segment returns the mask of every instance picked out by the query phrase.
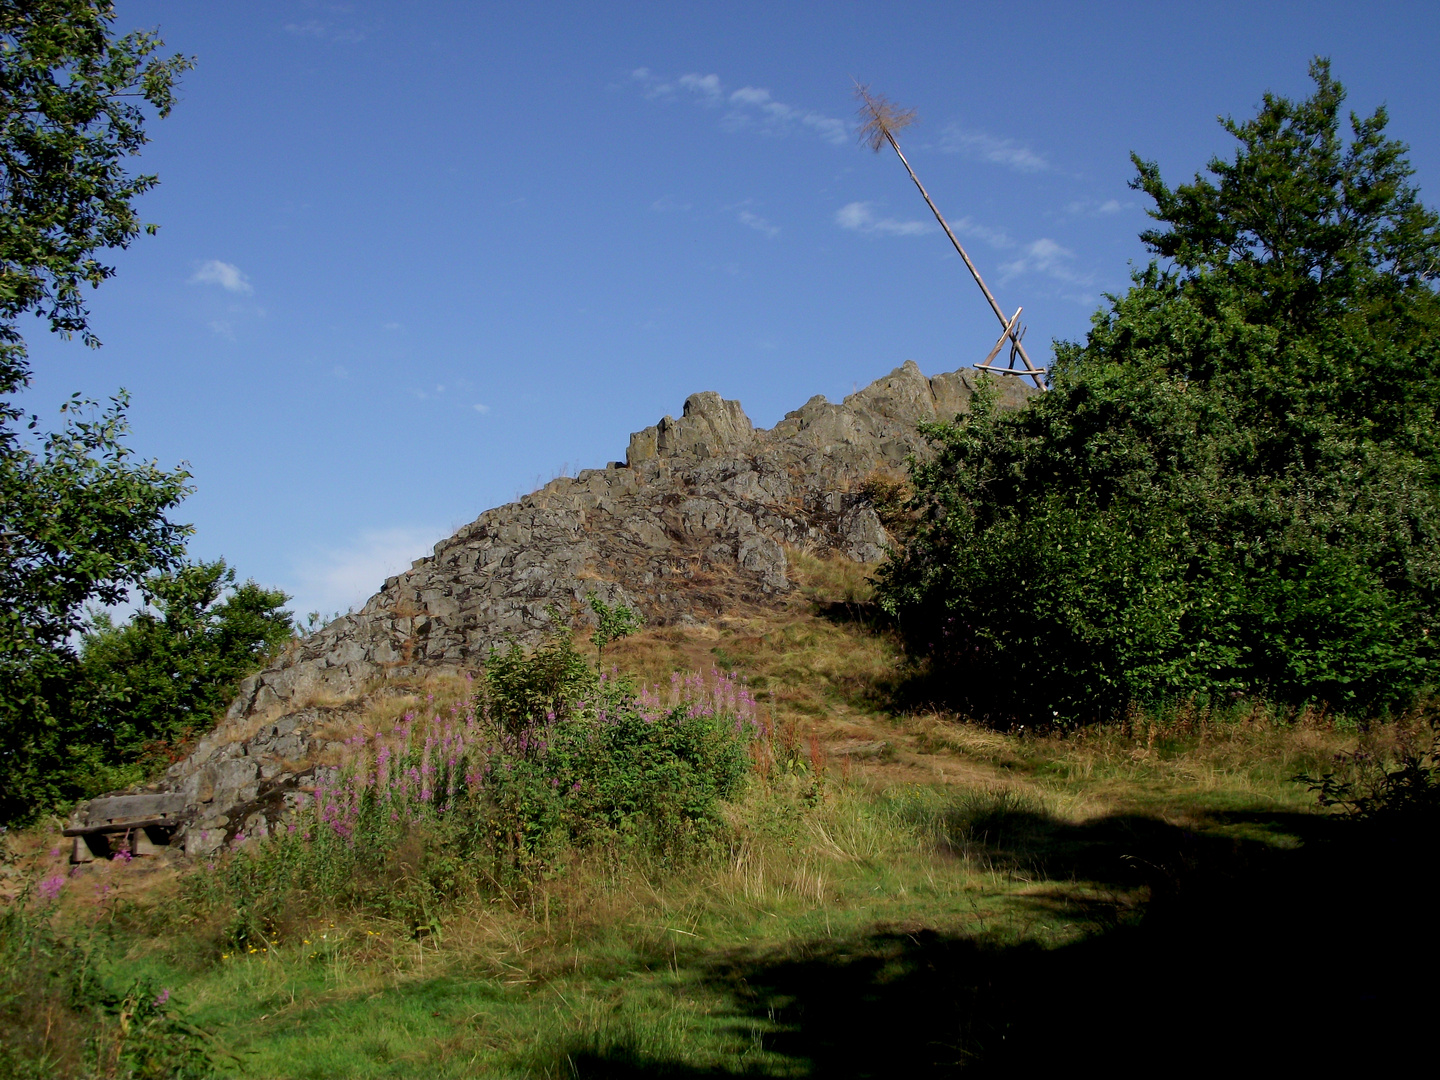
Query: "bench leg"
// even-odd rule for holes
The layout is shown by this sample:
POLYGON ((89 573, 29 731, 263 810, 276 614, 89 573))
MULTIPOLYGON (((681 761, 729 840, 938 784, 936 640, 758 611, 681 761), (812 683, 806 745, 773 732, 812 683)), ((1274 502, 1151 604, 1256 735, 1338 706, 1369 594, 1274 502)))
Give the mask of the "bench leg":
POLYGON ((133 856, 154 856, 160 854, 161 849, 154 844, 145 828, 140 828, 132 831, 130 849, 133 856))
POLYGON ((94 857, 84 836, 74 836, 73 848, 70 860, 72 864, 88 863, 94 861, 94 857))

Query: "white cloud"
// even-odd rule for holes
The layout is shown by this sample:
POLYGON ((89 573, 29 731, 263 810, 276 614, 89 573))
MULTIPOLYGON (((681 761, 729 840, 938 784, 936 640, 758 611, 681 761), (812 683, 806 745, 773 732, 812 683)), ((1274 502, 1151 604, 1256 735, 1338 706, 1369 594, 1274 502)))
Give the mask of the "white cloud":
POLYGON ((303 22, 283 24, 283 30, 294 36, 348 43, 356 43, 364 39, 366 35, 365 31, 354 27, 338 27, 313 18, 303 22))
POLYGON ((642 67, 631 71, 631 79, 643 86, 647 97, 660 98, 675 96, 677 90, 686 92, 696 103, 711 107, 728 105, 721 124, 727 131, 754 130, 767 135, 784 135, 799 129, 807 129, 831 144, 845 143, 849 137, 849 128, 845 122, 818 112, 775 100, 768 89, 748 85, 729 93, 717 74, 686 73, 672 82, 656 76, 648 68, 642 67))
POLYGON ((999 138, 983 131, 963 128, 955 124, 950 124, 943 130, 939 146, 943 152, 960 153, 968 157, 1009 168, 1017 172, 1030 173, 1044 171, 1049 168, 1049 163, 1044 157, 1027 147, 1010 139, 999 138))
POLYGON ((314 18, 301 23, 288 23, 284 25, 285 32, 298 36, 304 36, 320 38, 325 36, 326 26, 314 18))
POLYGON ((734 92, 730 96, 731 104, 735 103, 753 106, 763 106, 771 100, 771 96, 768 90, 761 88, 748 87, 748 86, 734 92))
POLYGON ((666 195, 654 201, 651 205, 651 209, 657 213, 686 212, 692 209, 692 204, 680 200, 672 196, 666 195))
POLYGON ((383 586, 385 579, 409 567, 412 561, 430 552, 437 535, 436 529, 416 525, 361 531, 352 542, 342 548, 322 550, 297 565, 295 571, 294 608, 302 615, 314 610, 327 614, 360 606, 383 586))
POLYGON ((1084 287, 1093 283, 1093 275, 1079 273, 1072 266, 1074 253, 1048 238, 1040 238, 1025 246, 1020 256, 1000 266, 1002 283, 1024 273, 1039 273, 1065 283, 1084 287))
POLYGON ((868 202, 852 202, 841 208, 835 215, 835 221, 841 228, 866 234, 897 236, 912 236, 921 235, 935 231, 936 225, 920 220, 901 221, 893 218, 878 218, 868 202))
POLYGON ((402 324, 392 321, 383 323, 380 327, 384 330, 392 332, 398 331, 402 329, 402 324))
POLYGON ((1002 250, 1013 248, 1015 244, 1004 230, 992 228, 975 222, 968 215, 951 224, 952 231, 961 236, 970 237, 982 240, 991 247, 1002 250))
POLYGON ((1122 202, 1114 197, 1103 202, 1086 199, 1073 201, 1066 205, 1065 209, 1067 213, 1074 215, 1093 216, 1107 216, 1135 206, 1133 202, 1122 202))
POLYGON ((766 219, 747 210, 741 210, 737 215, 737 220, 741 223, 772 238, 781 230, 766 219))
POLYGON ((490 406, 480 403, 476 403, 471 407, 478 413, 483 414, 488 414, 491 410, 490 406))
MULTIPOLYGON (((950 224, 956 236, 978 239, 995 249, 1015 256, 999 265, 1000 283, 1004 284, 1021 275, 1038 274, 1080 289, 1087 289, 1093 285, 1094 274, 1077 271, 1074 266, 1075 253, 1049 238, 1041 238, 1021 246, 1003 231, 979 224, 966 216, 950 224)), ((841 228, 869 235, 910 236, 935 231, 936 226, 928 222, 913 220, 907 221, 878 217, 869 202, 851 202, 836 212, 835 221, 841 228)), ((1087 292, 1066 297, 1088 305, 1094 300, 1087 292)))
POLYGON ((752 128, 768 135, 785 135, 797 125, 810 129, 826 141, 837 144, 848 141, 848 129, 844 122, 817 112, 795 107, 773 100, 768 90, 747 86, 731 94, 728 100, 733 109, 725 115, 723 122, 727 130, 740 130, 752 128))
POLYGON ((677 81, 678 85, 694 94, 707 104, 719 104, 723 94, 720 81, 716 74, 702 75, 692 73, 681 76, 677 81))
POLYGON ((211 259, 203 263, 190 280, 194 283, 218 285, 229 292, 251 294, 253 289, 246 275, 237 266, 218 260, 211 259))
POLYGON ((643 86, 646 97, 654 99, 672 96, 675 91, 674 85, 657 77, 647 67, 638 67, 631 72, 631 79, 643 86))

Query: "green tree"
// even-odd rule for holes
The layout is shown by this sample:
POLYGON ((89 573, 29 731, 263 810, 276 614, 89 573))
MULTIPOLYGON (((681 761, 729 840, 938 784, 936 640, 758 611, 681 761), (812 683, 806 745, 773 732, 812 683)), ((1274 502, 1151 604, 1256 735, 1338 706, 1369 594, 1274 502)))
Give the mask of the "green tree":
POLYGON ((605 646, 632 634, 643 627, 644 620, 641 614, 623 604, 608 605, 593 592, 586 598, 596 618, 596 628, 590 639, 597 649, 597 671, 601 670, 603 663, 603 650, 605 646))
POLYGON ((12 820, 88 790, 88 778, 104 756, 89 738, 76 696, 79 683, 73 637, 83 628, 86 605, 121 603, 148 572, 180 565, 189 528, 172 522, 165 516, 188 492, 188 472, 160 470, 154 463, 136 462, 125 444, 124 397, 99 416, 86 417, 75 398, 67 407, 70 418, 64 429, 48 437, 39 453, 16 445, 0 455, 0 764, 7 778, 0 799, 0 820, 12 820))
POLYGON ((998 416, 981 397, 971 417, 927 429, 937 453, 913 468, 919 523, 903 554, 883 569, 881 595, 947 695, 973 713, 1005 722, 1102 719, 1132 700, 1151 702, 1192 694, 1264 693, 1287 702, 1323 700, 1345 710, 1384 709, 1435 682, 1440 563, 1440 389, 1437 349, 1440 219, 1418 201, 1404 145, 1385 137, 1385 110, 1350 120, 1350 139, 1339 133, 1343 90, 1319 59, 1311 67, 1315 93, 1300 103, 1269 94, 1254 120, 1223 122, 1239 143, 1232 158, 1210 161, 1208 175, 1171 190, 1155 165, 1137 158, 1135 186, 1154 198, 1157 227, 1142 236, 1159 259, 1136 273, 1132 289, 1096 314, 1085 344, 1057 344, 1052 390, 1020 414, 998 416))
POLYGON ((86 700, 87 739, 103 748, 106 766, 120 769, 136 760, 149 745, 183 743, 191 734, 207 729, 233 697, 236 684, 293 637, 294 631, 284 592, 262 588, 250 580, 236 587, 236 574, 222 559, 148 577, 142 588, 147 607, 118 626, 105 612, 96 614, 82 640, 80 674, 86 700))
POLYGON ((68 336, 77 332, 88 345, 100 344, 89 326, 81 285, 96 287, 115 271, 96 257, 101 250, 126 247, 143 230, 154 233, 155 225, 142 225, 132 202, 159 181, 152 175, 130 175, 125 162, 146 144, 144 102, 163 118, 172 109, 178 76, 194 64, 184 56, 157 57, 163 42, 145 31, 112 38, 113 4, 95 0, 0 0, 0 394, 12 394, 28 377, 26 352, 14 320, 27 311, 47 320, 52 330, 68 336))
POLYGON ((0 0, 0 767, 7 778, 0 799, 0 821, 14 820, 82 790, 95 748, 81 741, 71 702, 77 658, 70 639, 81 627, 86 603, 115 603, 150 573, 180 565, 186 531, 165 516, 186 495, 188 474, 134 461, 124 444, 126 403, 123 393, 98 415, 76 397, 66 404, 66 427, 33 445, 23 436, 24 415, 13 398, 29 381, 30 367, 18 321, 25 313, 39 316, 56 332, 96 346, 81 288, 111 277, 113 269, 98 258, 104 250, 126 247, 143 229, 133 201, 156 183, 155 176, 129 174, 125 163, 144 146, 147 110, 164 117, 173 105, 176 81, 190 60, 156 55, 163 43, 147 32, 113 37, 111 4, 81 0, 0 0))

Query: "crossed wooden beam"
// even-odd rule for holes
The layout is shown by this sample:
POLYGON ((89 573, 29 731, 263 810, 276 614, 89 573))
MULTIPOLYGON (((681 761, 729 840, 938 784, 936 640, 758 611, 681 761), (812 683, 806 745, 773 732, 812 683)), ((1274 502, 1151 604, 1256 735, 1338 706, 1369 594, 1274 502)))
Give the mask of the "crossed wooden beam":
POLYGON ((998 374, 1033 378, 1036 387, 1043 389, 1046 370, 1035 365, 1023 346, 1024 328, 1018 324, 1023 308, 1019 308, 1008 320, 970 257, 943 217, 900 149, 894 133, 915 121, 915 110, 901 110, 882 95, 872 95, 867 87, 856 82, 856 96, 862 101, 860 112, 867 120, 860 130, 860 138, 876 152, 886 143, 892 148, 979 287, 1002 326, 1001 336, 983 361, 972 367, 998 374), (992 365, 1008 342, 1009 347, 1008 366, 1003 368, 992 365), (1023 368, 1016 368, 1017 360, 1024 364, 1023 368))

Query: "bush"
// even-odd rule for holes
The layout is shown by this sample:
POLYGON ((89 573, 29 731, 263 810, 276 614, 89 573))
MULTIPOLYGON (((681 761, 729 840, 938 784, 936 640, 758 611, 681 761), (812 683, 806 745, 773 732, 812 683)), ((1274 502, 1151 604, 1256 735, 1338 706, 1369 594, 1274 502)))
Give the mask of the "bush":
POLYGON ((64 886, 63 877, 43 881, 33 894, 24 894, 0 908, 0 1075, 18 1080, 98 1077, 167 1080, 207 1077, 234 1058, 208 1034, 182 1018, 169 991, 150 980, 119 973, 124 965, 107 963, 107 941, 93 930, 87 939, 64 938, 54 927, 54 901, 64 886))
POLYGON ((1353 821, 1379 827, 1384 832, 1410 839, 1425 848, 1431 844, 1440 820, 1440 733, 1433 716, 1429 716, 1426 730, 1417 737, 1408 733, 1390 755, 1365 745, 1352 752, 1338 755, 1333 769, 1318 778, 1306 775, 1298 778, 1316 792, 1320 805, 1353 821))
POLYGON ((732 677, 676 679, 666 701, 656 691, 637 691, 627 679, 597 676, 562 635, 527 656, 516 649, 494 657, 472 693, 446 716, 406 714, 391 732, 351 740, 352 763, 302 802, 268 840, 236 836, 233 850, 189 883, 192 902, 230 909, 228 936, 235 945, 274 936, 288 920, 338 906, 401 920, 418 932, 437 925, 438 912, 464 895, 501 892, 520 897, 561 868, 567 853, 599 849, 612 858, 638 857, 673 864, 702 851, 722 831, 721 803, 738 795, 749 767, 748 745, 757 730, 753 697, 732 677))
POLYGON ((1314 97, 1299 103, 1269 96, 1255 121, 1225 123, 1241 145, 1232 161, 1212 160, 1207 178, 1170 190, 1154 165, 1137 159, 1136 185, 1156 200, 1152 216, 1169 226, 1142 237, 1169 265, 1138 270, 1132 289, 1096 315, 1086 344, 1058 344, 1050 391, 1019 414, 998 415, 984 392, 959 422, 926 427, 936 454, 912 467, 914 526, 904 552, 881 569, 879 594, 934 677, 936 691, 972 715, 1005 723, 1074 723, 1108 719, 1134 701, 1149 707, 1193 695, 1202 702, 1246 694, 1288 704, 1321 701, 1354 714, 1400 707, 1437 679, 1440 598, 1440 303, 1433 286, 1440 263, 1440 218, 1417 202, 1403 145, 1384 138, 1385 113, 1353 121, 1349 145, 1337 133, 1343 90, 1317 61, 1314 97))
POLYGON ((102 748, 104 764, 114 771, 144 764, 144 758, 158 758, 208 729, 234 696, 237 684, 294 635, 285 593, 262 588, 250 580, 236 587, 234 570, 221 561, 183 566, 175 572, 149 576, 142 586, 147 607, 117 626, 106 613, 96 613, 81 641, 79 675, 90 741, 102 748))

